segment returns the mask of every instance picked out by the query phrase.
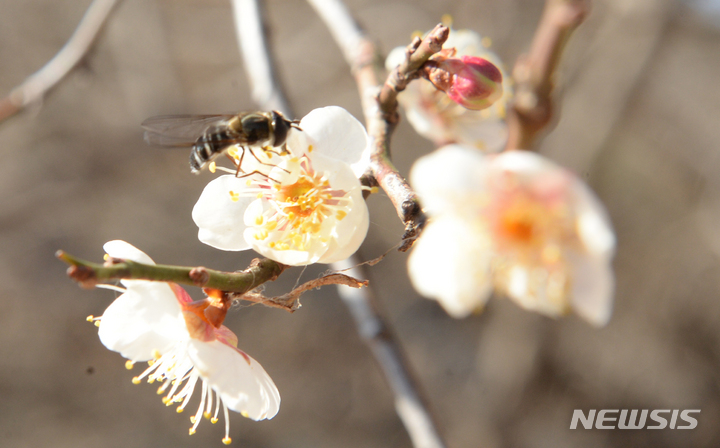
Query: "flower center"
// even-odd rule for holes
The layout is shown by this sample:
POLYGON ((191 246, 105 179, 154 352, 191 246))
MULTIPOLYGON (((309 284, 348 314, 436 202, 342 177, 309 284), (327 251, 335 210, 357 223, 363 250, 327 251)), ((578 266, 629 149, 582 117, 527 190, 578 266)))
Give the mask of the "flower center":
POLYGON ((329 181, 329 173, 315 171, 308 156, 285 158, 281 166, 271 174, 276 180, 269 176, 261 181, 255 181, 260 189, 257 197, 267 199, 269 205, 251 217, 250 222, 254 224, 254 239, 261 241, 265 241, 268 247, 279 250, 290 250, 307 251, 318 244, 323 245, 329 241, 337 222, 345 218, 354 204, 347 191, 332 188, 329 181))

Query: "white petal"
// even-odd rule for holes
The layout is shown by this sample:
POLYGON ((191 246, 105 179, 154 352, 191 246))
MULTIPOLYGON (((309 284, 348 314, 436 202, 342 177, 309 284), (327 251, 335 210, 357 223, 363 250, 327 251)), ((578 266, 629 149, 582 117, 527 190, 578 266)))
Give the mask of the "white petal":
POLYGON ((279 410, 280 400, 279 392, 272 380, 259 363, 250 357, 245 357, 234 348, 219 341, 205 342, 193 340, 188 343, 188 353, 201 376, 220 396, 229 409, 243 413, 253 420, 269 419, 275 416, 279 410))
POLYGON ((522 150, 512 150, 493 156, 492 163, 494 170, 505 170, 526 176, 530 178, 542 175, 549 171, 563 169, 550 160, 534 152, 522 150))
POLYGON ((104 244, 103 248, 108 255, 114 258, 124 259, 150 265, 155 265, 154 261, 146 254, 125 241, 119 240, 113 240, 104 244))
POLYGON ((327 251, 318 261, 320 263, 332 263, 346 259, 355 253, 359 248, 365 239, 369 225, 369 215, 367 207, 361 193, 352 196, 356 205, 359 201, 363 205, 357 205, 353 208, 352 215, 348 214, 338 227, 337 231, 339 235, 348 235, 350 236, 342 239, 338 238, 332 240, 327 251))
POLYGON ((314 154, 311 158, 314 169, 328 177, 328 182, 332 189, 346 191, 348 196, 352 199, 352 206, 349 210, 345 209, 347 215, 341 220, 336 222, 336 227, 332 233, 331 247, 318 261, 322 263, 329 263, 345 259, 355 253, 365 239, 369 223, 369 215, 366 203, 363 197, 360 182, 347 164, 332 159, 319 154, 314 154))
POLYGON ((484 57, 483 54, 488 52, 482 44, 482 37, 477 33, 471 30, 464 29, 456 30, 452 29, 444 45, 445 48, 455 47, 457 51, 457 56, 472 55, 484 57))
POLYGON ((98 332, 101 342, 109 349, 119 352, 125 357, 133 361, 145 361, 153 358, 153 353, 156 349, 162 353, 167 352, 177 341, 188 337, 187 331, 177 299, 168 284, 159 282, 135 281, 128 287, 127 291, 112 303, 103 314, 98 332))
POLYGON ((410 182, 421 199, 424 207, 431 214, 453 212, 460 208, 466 207, 468 203, 468 196, 472 196, 485 189, 485 174, 487 163, 487 158, 477 150, 459 145, 448 145, 437 150, 432 153, 417 160, 411 170, 410 175, 410 182))
POLYGON ((587 256, 575 255, 568 258, 573 271, 572 282, 572 295, 571 302, 574 309, 579 315, 594 325, 599 327, 607 324, 611 316, 613 304, 614 280, 610 258, 605 256, 587 256))
POLYGON ((307 144, 313 144, 313 151, 344 162, 350 165, 360 161, 363 152, 370 142, 364 127, 356 118, 343 108, 336 106, 329 106, 323 108, 315 109, 303 118, 299 125, 303 132, 306 143, 294 131, 289 137, 288 145, 294 153, 306 151, 307 144))
POLYGON ((461 318, 480 308, 487 300, 491 290, 490 269, 491 251, 485 235, 455 216, 444 216, 429 223, 420 238, 416 243, 408 261, 410 280, 421 295, 437 300, 452 317, 461 318))
POLYGON ((577 218, 577 231, 580 239, 589 253, 594 255, 611 257, 614 253, 615 243, 615 237, 610 220, 604 206, 590 189, 583 182, 578 179, 572 187, 572 192, 575 201, 574 206, 576 210, 577 218))
POLYGON ((406 47, 399 46, 394 48, 389 53, 386 59, 385 63, 385 67, 388 72, 392 71, 395 67, 402 63, 405 59, 405 55, 406 47))
POLYGON ((245 209, 257 198, 244 193, 247 187, 245 179, 239 179, 231 175, 217 177, 206 186, 193 209, 192 216, 199 229, 198 238, 204 243, 222 250, 237 251, 249 249, 250 245, 245 240, 243 234, 246 227, 244 221, 245 209), (229 193, 231 191, 242 195, 237 201, 233 201, 229 193))

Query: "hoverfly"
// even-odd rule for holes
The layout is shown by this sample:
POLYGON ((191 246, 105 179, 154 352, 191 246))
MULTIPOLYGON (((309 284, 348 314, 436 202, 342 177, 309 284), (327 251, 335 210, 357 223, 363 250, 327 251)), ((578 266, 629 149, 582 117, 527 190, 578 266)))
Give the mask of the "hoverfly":
POLYGON ((268 147, 276 148, 284 147, 290 128, 300 129, 297 121, 288 120, 278 111, 259 112, 243 112, 235 114, 199 115, 168 115, 152 117, 144 121, 141 125, 145 130, 144 139, 148 144, 166 147, 191 147, 190 166, 193 173, 198 173, 218 156, 234 145, 242 147, 243 151, 239 160, 237 174, 241 172, 242 159, 247 149, 257 158, 251 147, 261 146, 265 152, 268 147))

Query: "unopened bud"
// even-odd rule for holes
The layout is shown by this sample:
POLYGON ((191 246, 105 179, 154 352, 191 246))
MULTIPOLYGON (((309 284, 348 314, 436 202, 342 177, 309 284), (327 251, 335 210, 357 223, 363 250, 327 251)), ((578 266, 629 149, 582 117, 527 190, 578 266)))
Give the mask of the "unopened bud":
POLYGON ((493 63, 480 57, 472 56, 448 57, 442 52, 437 54, 423 66, 423 75, 437 88, 444 91, 455 102, 470 110, 481 110, 490 106, 502 96, 503 92, 501 72, 493 63))

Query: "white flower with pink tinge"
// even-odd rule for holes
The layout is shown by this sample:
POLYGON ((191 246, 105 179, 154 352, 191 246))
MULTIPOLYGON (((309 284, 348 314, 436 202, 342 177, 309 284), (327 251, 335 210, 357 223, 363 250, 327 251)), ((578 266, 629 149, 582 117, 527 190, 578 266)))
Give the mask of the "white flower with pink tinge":
POLYGON ((252 249, 269 258, 287 265, 305 265, 313 263, 330 263, 347 258, 357 250, 366 236, 369 220, 367 207, 362 195, 362 188, 358 179, 364 169, 361 158, 370 141, 364 127, 347 110, 333 106, 313 110, 299 122, 299 129, 290 130, 285 151, 278 153, 256 151, 257 158, 243 157, 243 172, 256 174, 245 176, 224 175, 214 180, 207 185, 194 208, 192 216, 199 228, 199 240, 218 249, 234 251, 252 249))
POLYGON ((559 317, 573 310, 594 325, 603 326, 611 316, 614 281, 611 265, 615 244, 615 238, 605 209, 589 188, 573 174, 535 153, 518 150, 495 155, 485 155, 474 149, 450 144, 417 161, 411 172, 411 181, 431 218, 409 258, 409 273, 414 286, 424 296, 435 299, 454 317, 464 317, 484 306, 493 288, 525 308, 553 317, 559 317))
MULTIPOLYGON (((480 57, 495 65, 500 71, 502 79, 502 96, 494 101, 492 105, 482 110, 469 110, 451 99, 449 95, 424 80, 412 81, 398 97, 399 103, 403 106, 408 120, 415 130, 424 137, 431 140, 438 146, 453 143, 469 145, 489 153, 498 152, 504 148, 508 134, 505 119, 508 104, 513 95, 512 80, 505 72, 501 60, 486 47, 490 41, 471 30, 451 30, 443 49, 456 48, 456 58, 471 57, 480 57)), ((390 71, 405 59, 405 47, 397 47, 391 51, 386 60, 386 69, 390 71)))
MULTIPOLYGON (((123 280, 124 289, 105 285, 99 285, 112 289, 118 289, 123 292, 107 309, 100 318, 90 318, 98 323, 100 341, 111 350, 116 351, 129 360, 125 365, 130 369, 135 362, 148 362, 149 367, 132 381, 136 384, 143 380, 162 382, 157 394, 165 394, 162 401, 168 405, 179 403, 178 412, 182 412, 187 405, 196 387, 200 387, 200 404, 191 421, 190 435, 194 434, 202 418, 217 422, 221 405, 226 419, 224 444, 230 444, 228 409, 241 413, 245 417, 255 420, 270 419, 279 411, 280 395, 274 383, 259 363, 237 348, 237 336, 221 324, 227 308, 217 308, 212 298, 195 302, 177 284, 139 280, 123 280)), ((105 243, 104 248, 110 257, 150 264, 155 264, 147 255, 126 242, 117 240, 105 243)))

